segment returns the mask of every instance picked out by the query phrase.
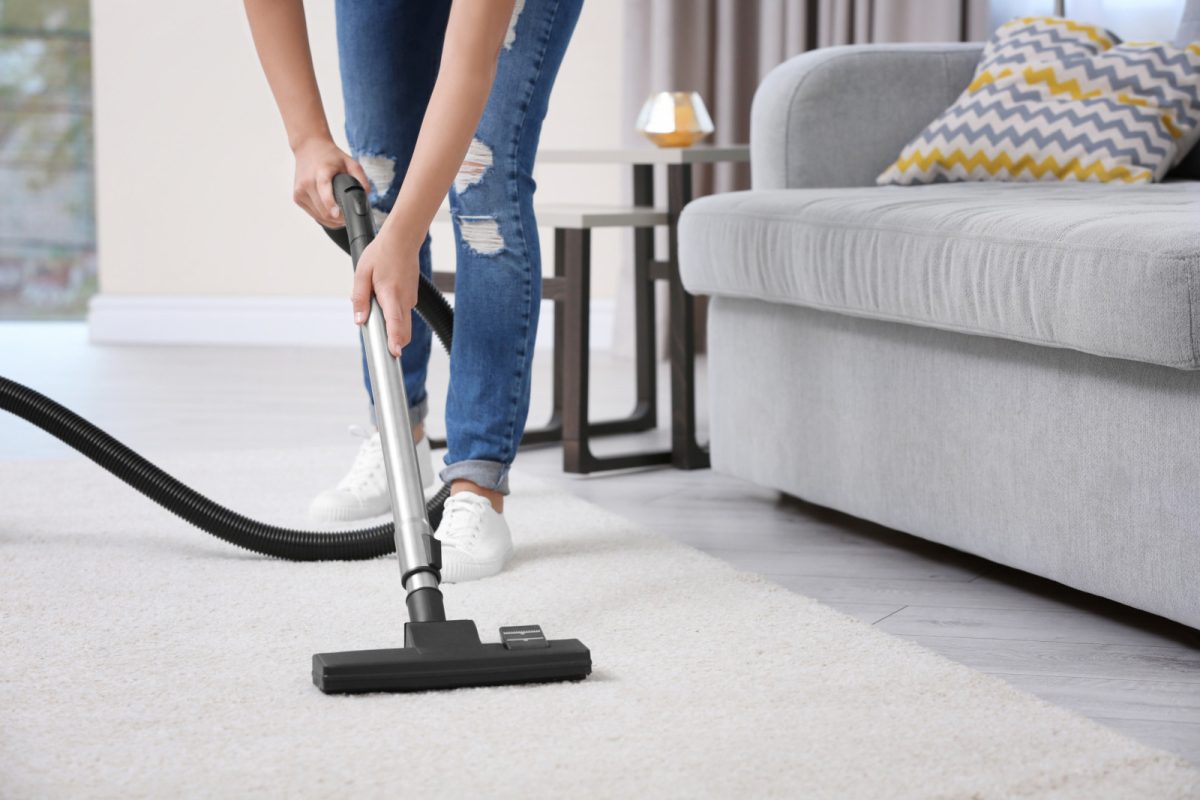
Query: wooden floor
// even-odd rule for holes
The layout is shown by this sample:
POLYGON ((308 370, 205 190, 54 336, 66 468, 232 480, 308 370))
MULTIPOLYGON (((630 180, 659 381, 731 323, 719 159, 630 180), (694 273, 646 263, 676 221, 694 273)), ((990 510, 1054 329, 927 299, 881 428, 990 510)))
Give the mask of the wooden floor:
MULTIPOLYGON (((582 477, 563 475, 558 447, 523 452, 515 467, 650 527, 863 620, 1151 744, 1178 753, 1200 765, 1200 638, 1194 630, 882 527, 797 501, 710 471, 682 472, 666 469, 582 477)), ((355 353, 347 349, 91 347, 81 324, 0 324, 0 375, 29 384, 77 410, 147 455, 171 449, 252 449, 303 444, 346 444, 346 463, 330 465, 331 484, 351 460, 356 442, 345 435, 348 423, 362 422, 363 405, 355 353)), ((631 364, 599 355, 594 362, 593 403, 597 415, 614 416, 629 411, 631 364)), ((0 416, 0 459, 55 457, 70 451, 19 420, 0 416)), ((545 353, 537 361, 532 425, 546 414, 549 381, 545 353)), ((445 357, 438 353, 430 370, 434 433, 447 374, 445 357)), ((664 431, 602 442, 604 450, 665 444, 664 431)))

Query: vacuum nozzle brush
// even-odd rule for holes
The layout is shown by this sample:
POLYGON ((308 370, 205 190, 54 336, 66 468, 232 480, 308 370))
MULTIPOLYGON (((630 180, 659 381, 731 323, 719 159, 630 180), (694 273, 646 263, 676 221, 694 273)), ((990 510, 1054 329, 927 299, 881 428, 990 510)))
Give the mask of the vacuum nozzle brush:
POLYGON ((547 640, 538 625, 501 627, 499 643, 481 643, 474 621, 456 621, 410 622, 405 624, 405 646, 400 648, 317 654, 313 656, 313 682, 324 693, 404 692, 479 686, 581 680, 591 673, 590 651, 578 640, 547 640))

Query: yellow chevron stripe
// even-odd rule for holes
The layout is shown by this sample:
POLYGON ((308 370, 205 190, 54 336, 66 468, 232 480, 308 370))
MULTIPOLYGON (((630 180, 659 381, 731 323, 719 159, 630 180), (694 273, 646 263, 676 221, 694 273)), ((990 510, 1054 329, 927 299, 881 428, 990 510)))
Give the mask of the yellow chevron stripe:
POLYGON ((1083 33, 1094 42, 1100 45, 1104 50, 1113 47, 1113 42, 1105 35, 1106 31, 1100 27, 1076 22, 1063 18, 1043 16, 1029 16, 1019 18, 1019 22, 1026 24, 1040 23, 1052 26, 1064 27, 1071 31, 1083 33))
POLYGON ((967 89, 968 93, 973 93, 978 90, 1001 79, 1012 75, 1012 70, 1008 68, 1004 68, 999 73, 993 73, 989 70, 985 71, 974 79, 967 89))
MULTIPOLYGON (((1170 112, 1164 112, 1160 118, 1170 134, 1173 138, 1178 139, 1183 135, 1183 131, 1175 124, 1173 116, 1170 112)), ((1142 107, 1150 107, 1149 101, 1144 98, 1132 96, 1125 93, 1118 93, 1115 100, 1120 103, 1142 107)))
POLYGON ((1039 162, 1034 156, 1026 154, 1014 160, 1009 154, 1003 152, 993 157, 982 151, 975 151, 969 156, 959 148, 945 155, 938 147, 926 152, 914 148, 909 156, 898 159, 893 166, 903 174, 915 167, 926 174, 934 165, 948 170, 956 166, 961 166, 969 172, 981 168, 993 177, 1005 170, 1014 177, 1026 171, 1039 180, 1048 174, 1059 179, 1073 178, 1081 181, 1096 178, 1102 182, 1120 181, 1126 183, 1149 182, 1153 176, 1148 169, 1132 169, 1120 164, 1108 170, 1099 160, 1086 165, 1077 157, 1061 164, 1051 155, 1039 162))
POLYGON ((1040 70, 1028 66, 1023 73, 1024 78, 1031 86, 1040 83, 1045 83, 1049 89, 1052 95, 1067 94, 1074 99, 1080 100, 1093 98, 1104 94, 1099 90, 1084 92, 1075 79, 1059 82, 1053 66, 1048 66, 1040 70))
POLYGON ((1012 70, 1006 67, 999 72, 994 74, 989 70, 985 70, 982 74, 978 75, 967 88, 967 93, 973 93, 986 86, 993 83, 997 80, 1008 77, 1012 75, 1012 70))
POLYGON ((1180 139, 1183 135, 1183 131, 1174 123, 1173 118, 1170 113, 1164 113, 1161 117, 1161 119, 1173 139, 1180 139))
POLYGON ((1195 55, 1200 56, 1200 43, 1191 43, 1185 48, 1187 52, 1195 55))

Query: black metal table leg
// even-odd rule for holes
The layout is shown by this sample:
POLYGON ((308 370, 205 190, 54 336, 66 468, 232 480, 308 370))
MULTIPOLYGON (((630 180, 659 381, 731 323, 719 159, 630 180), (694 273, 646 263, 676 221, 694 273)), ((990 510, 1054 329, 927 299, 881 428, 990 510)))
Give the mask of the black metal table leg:
MULTIPOLYGON (((588 432, 591 437, 648 431, 657 427, 657 364, 655 279, 652 274, 654 259, 654 227, 633 228, 634 246, 633 275, 635 327, 635 404, 631 413, 625 418, 588 423, 588 432)), ((635 206, 652 208, 654 201, 654 181, 653 164, 636 164, 633 168, 633 196, 635 206)))
POLYGON ((667 261, 669 292, 669 350, 671 365, 672 442, 672 464, 679 469, 701 469, 710 466, 708 451, 697 442, 695 361, 696 341, 695 331, 696 301, 684 288, 680 277, 678 255, 678 219, 683 207, 693 198, 692 164, 669 164, 667 168, 668 178, 668 257, 667 261))
POLYGON ((671 453, 666 451, 599 457, 591 452, 590 443, 595 427, 588 422, 589 403, 590 341, 590 231, 586 229, 557 229, 555 233, 557 251, 561 250, 566 278, 566 289, 562 312, 566 320, 563 355, 563 447, 564 471, 572 473, 580 473, 647 466, 670 463, 671 453))
MULTIPOLYGON (((633 280, 634 286, 636 382, 636 405, 630 419, 640 421, 636 430, 651 430, 657 426, 657 374, 656 283, 651 275, 652 264, 654 260, 654 228, 637 228, 633 230, 634 244, 633 280)), ((633 198, 635 206, 654 207, 654 179, 653 164, 636 164, 633 168, 633 198)))

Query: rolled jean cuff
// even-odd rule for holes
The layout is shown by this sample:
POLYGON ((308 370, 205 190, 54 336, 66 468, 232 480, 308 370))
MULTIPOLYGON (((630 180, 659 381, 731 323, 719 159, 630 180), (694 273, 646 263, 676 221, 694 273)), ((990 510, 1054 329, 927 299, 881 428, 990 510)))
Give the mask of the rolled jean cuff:
MULTIPOLYGON (((417 404, 409 407, 408 411, 410 427, 415 427, 422 424, 428 413, 428 397, 417 404)), ((368 410, 370 423, 373 428, 377 427, 377 419, 375 411, 375 407, 373 403, 369 403, 368 410)))
POLYGON ((467 480, 483 488, 498 492, 503 495, 509 494, 508 476, 510 465, 492 461, 480 460, 466 460, 447 465, 441 472, 440 477, 444 484, 449 484, 455 480, 467 480))

